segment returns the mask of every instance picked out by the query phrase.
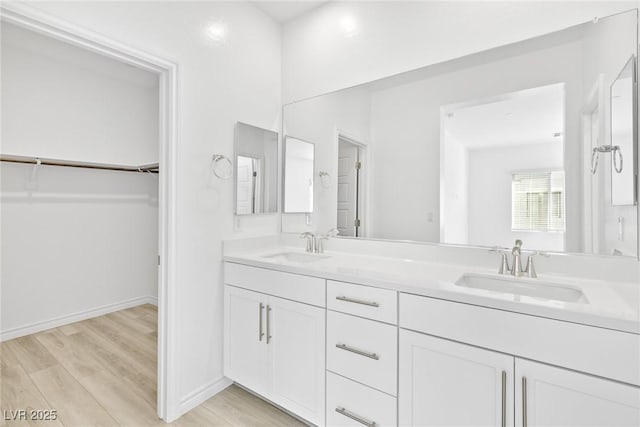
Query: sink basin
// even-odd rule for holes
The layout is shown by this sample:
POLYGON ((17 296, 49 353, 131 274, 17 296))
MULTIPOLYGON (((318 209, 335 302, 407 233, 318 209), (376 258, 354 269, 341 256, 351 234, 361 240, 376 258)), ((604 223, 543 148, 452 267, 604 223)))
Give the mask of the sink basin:
POLYGON ((317 254, 294 252, 284 252, 275 254, 262 256, 263 258, 270 259, 276 261, 285 262, 308 263, 316 262, 322 260, 330 258, 326 255, 317 254))
POLYGON ((568 286, 545 281, 544 280, 510 276, 499 277, 487 275, 475 274, 465 274, 460 278, 454 284, 461 287, 480 289, 507 294, 526 296, 541 299, 566 302, 579 303, 589 303, 582 290, 568 286))

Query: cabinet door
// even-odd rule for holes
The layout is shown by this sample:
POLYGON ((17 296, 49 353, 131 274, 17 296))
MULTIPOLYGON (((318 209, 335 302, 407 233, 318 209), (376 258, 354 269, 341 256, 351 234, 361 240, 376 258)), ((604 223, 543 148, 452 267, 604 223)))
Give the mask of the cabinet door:
POLYGON ((516 425, 529 427, 556 426, 632 426, 636 427, 640 425, 640 388, 596 377, 538 363, 516 359, 516 425))
POLYGON ((317 425, 324 425, 325 373, 325 310, 315 307, 270 296, 268 313, 269 332, 270 336, 268 345, 271 382, 270 399, 281 406, 317 425))
POLYGON ((399 424, 403 426, 513 426, 513 357, 498 353, 426 335, 400 329, 399 362, 399 424))
POLYGON ((268 372, 268 366, 265 319, 266 315, 267 297, 262 294, 230 286, 225 286, 224 345, 224 372, 225 376, 254 391, 262 394, 267 390, 268 372))

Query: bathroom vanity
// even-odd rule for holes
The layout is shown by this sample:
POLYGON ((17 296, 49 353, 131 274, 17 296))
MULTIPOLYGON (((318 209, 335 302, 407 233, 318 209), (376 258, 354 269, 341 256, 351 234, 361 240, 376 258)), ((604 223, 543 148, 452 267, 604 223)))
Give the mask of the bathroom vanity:
POLYGON ((297 247, 248 245, 246 249, 225 251, 225 376, 314 425, 420 426, 465 425, 517 426, 582 425, 638 425, 640 421, 640 343, 639 290, 631 283, 618 283, 541 274, 537 279, 498 275, 497 269, 472 267, 418 259, 402 259, 334 251, 311 255, 297 247), (486 288, 465 286, 469 273, 488 281, 486 288), (495 289, 492 280, 510 282, 515 287, 495 289))
POLYGON ((637 102, 638 10, 634 10, 528 40, 284 105, 281 235, 275 238, 225 244, 225 376, 312 424, 366 426, 640 426, 640 296, 638 260, 637 102), (331 239, 319 253, 329 234, 317 234, 319 230, 338 231, 348 239, 331 239))

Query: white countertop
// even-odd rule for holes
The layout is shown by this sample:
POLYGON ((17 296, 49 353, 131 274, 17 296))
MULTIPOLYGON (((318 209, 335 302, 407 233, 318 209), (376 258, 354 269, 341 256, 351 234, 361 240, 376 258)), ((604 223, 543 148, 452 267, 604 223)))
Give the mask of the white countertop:
POLYGON ((546 281, 581 289, 588 301, 584 303, 565 302, 459 286, 454 284, 464 273, 475 273, 498 276, 495 270, 436 262, 367 255, 356 255, 344 252, 328 251, 322 255, 326 257, 314 262, 298 262, 266 257, 273 254, 288 253, 304 253, 300 248, 272 246, 267 248, 261 247, 251 250, 244 249, 225 253, 223 261, 346 282, 366 285, 497 309, 627 332, 640 335, 640 286, 634 283, 597 280, 542 274, 538 271, 538 279, 524 279, 546 281))

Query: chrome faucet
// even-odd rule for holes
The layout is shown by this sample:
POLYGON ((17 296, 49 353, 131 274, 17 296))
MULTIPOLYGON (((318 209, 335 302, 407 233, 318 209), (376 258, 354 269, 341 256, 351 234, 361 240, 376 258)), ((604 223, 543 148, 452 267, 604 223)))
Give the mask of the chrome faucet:
POLYGON ((490 253, 497 253, 501 255, 501 260, 498 274, 509 274, 515 276, 526 276, 532 278, 538 278, 534 264, 534 257, 539 255, 540 256, 549 257, 550 255, 544 252, 537 251, 530 254, 527 259, 526 268, 522 268, 522 240, 516 240, 515 244, 511 251, 512 257, 512 262, 510 266, 508 259, 508 254, 501 247, 495 247, 489 250, 490 253))
POLYGON ((309 253, 313 253, 315 252, 316 244, 316 235, 310 232, 305 232, 300 235, 300 239, 305 238, 306 238, 306 247, 305 252, 309 253))
POLYGON ((510 274, 516 276, 521 276, 525 273, 522 267, 521 257, 521 253, 522 241, 519 239, 515 241, 515 245, 512 249, 512 262, 511 267, 510 274))
POLYGON ((300 235, 300 238, 306 238, 306 247, 305 251, 308 253, 315 253, 320 254, 324 252, 323 241, 336 236, 339 234, 339 229, 334 228, 323 234, 316 234, 309 232, 305 232, 300 235))

